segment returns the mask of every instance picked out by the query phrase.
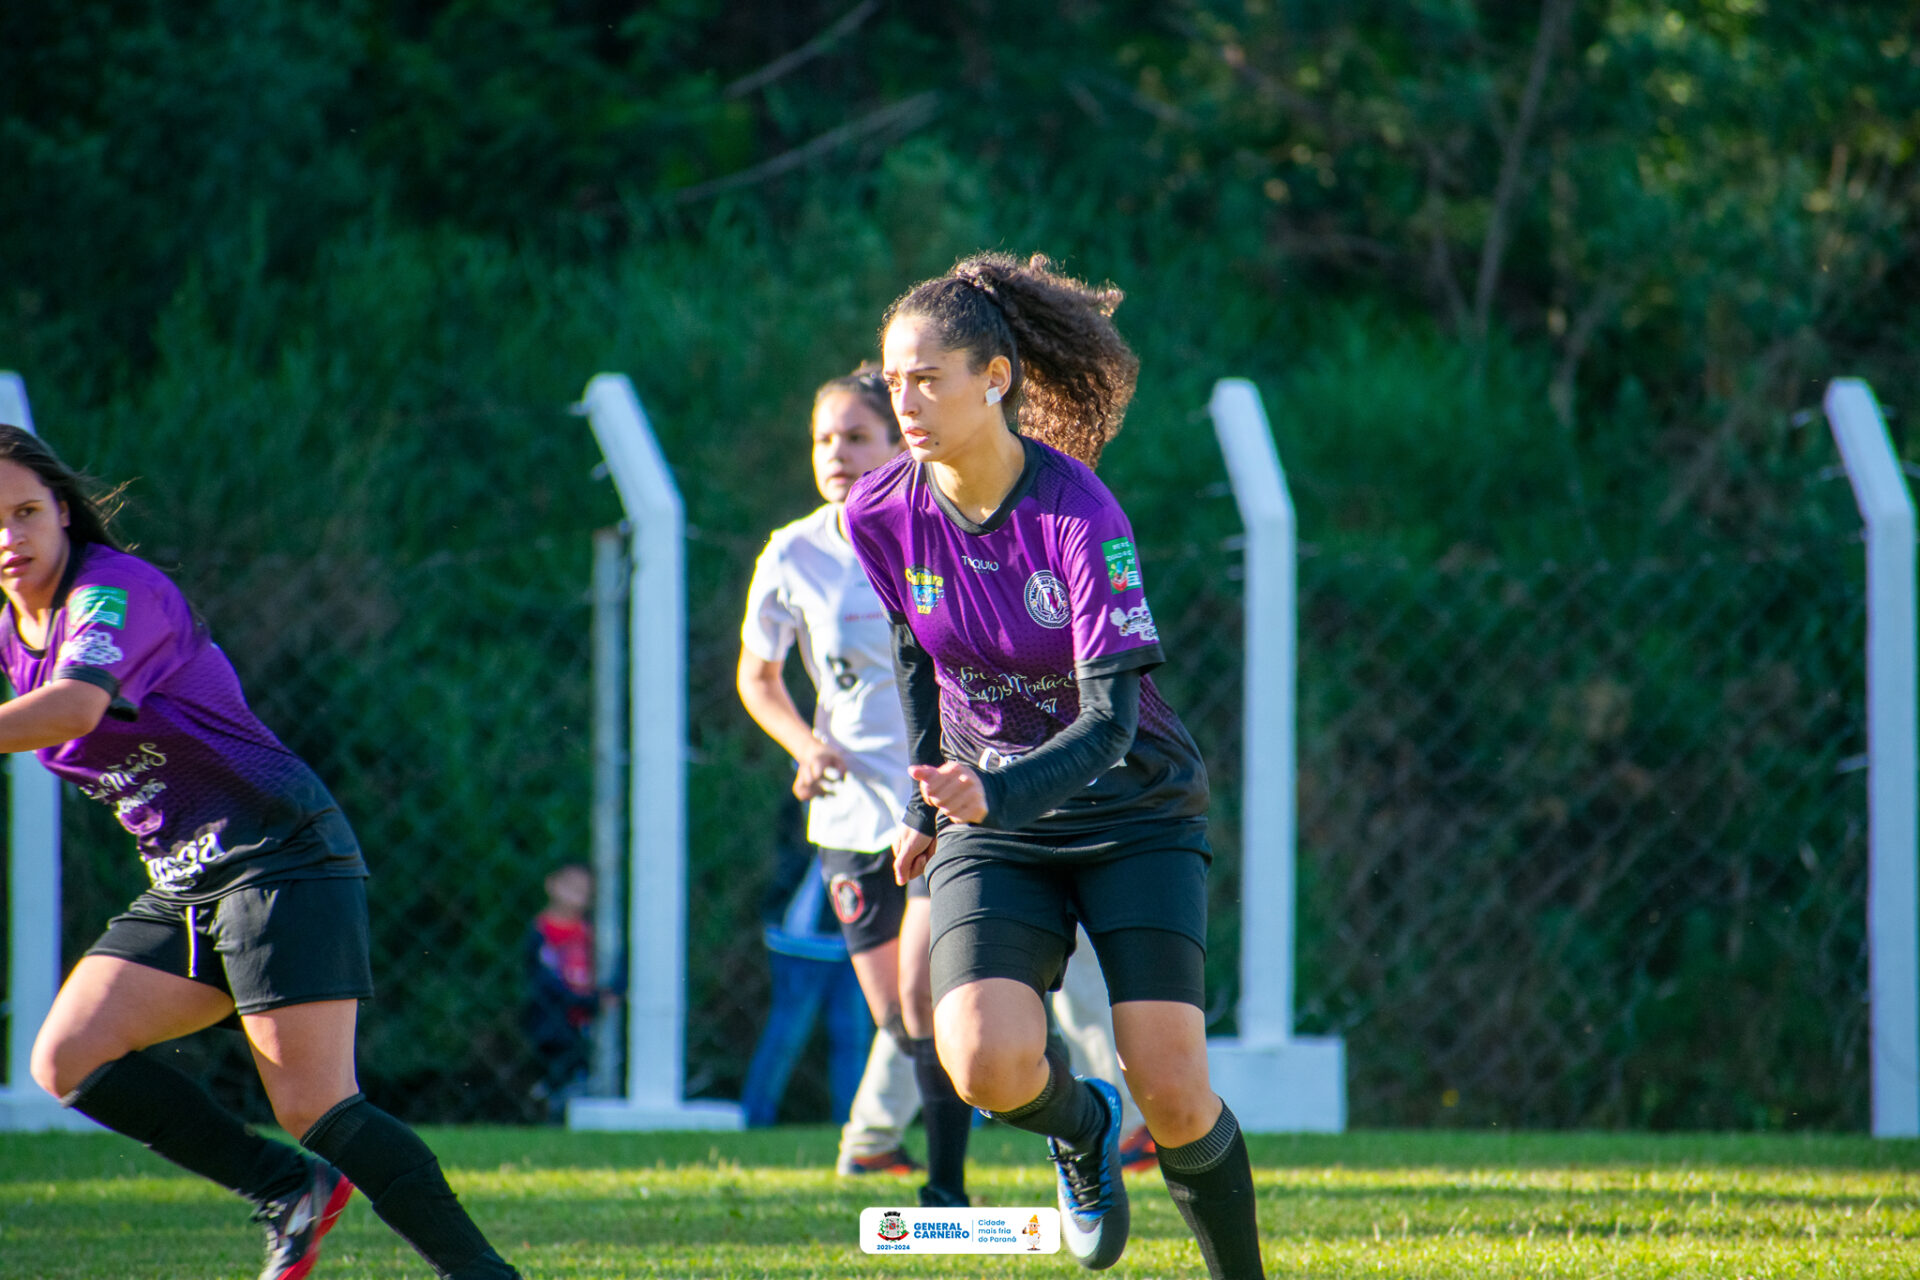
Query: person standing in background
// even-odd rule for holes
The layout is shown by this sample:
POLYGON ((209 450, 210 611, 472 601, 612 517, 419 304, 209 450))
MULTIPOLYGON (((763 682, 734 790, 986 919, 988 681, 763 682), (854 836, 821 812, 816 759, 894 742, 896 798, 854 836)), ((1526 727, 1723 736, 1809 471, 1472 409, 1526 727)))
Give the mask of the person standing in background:
POLYGON ((564 1122, 567 1102, 587 1087, 596 1021, 618 997, 595 981, 595 937, 589 913, 594 897, 593 871, 577 861, 555 868, 543 881, 548 901, 529 926, 522 949, 528 990, 522 1014, 523 1029, 540 1061, 541 1075, 534 1092, 550 1123, 564 1122))
MULTIPOLYGON (((972 1116, 934 1053, 927 969, 927 905, 923 880, 904 888, 893 881, 891 847, 909 789, 904 733, 893 676, 885 614, 867 584, 841 522, 841 504, 857 479, 900 453, 900 436, 882 384, 874 370, 864 368, 826 382, 816 390, 810 425, 812 466, 823 507, 773 532, 756 564, 742 627, 737 689, 750 716, 796 760, 792 794, 808 804, 807 838, 820 848, 822 874, 875 1023, 893 1045, 880 1048, 876 1060, 896 1046, 918 1086, 928 1145, 927 1178, 919 1200, 931 1208, 966 1205, 965 1156, 972 1116), (783 662, 796 643, 817 695, 812 723, 802 717, 783 681, 783 662)), ((912 1168, 892 1128, 889 1150, 849 1150, 879 1107, 856 1096, 838 1167, 912 1168)), ((889 1094, 886 1065, 867 1073, 881 1095, 889 1094)))

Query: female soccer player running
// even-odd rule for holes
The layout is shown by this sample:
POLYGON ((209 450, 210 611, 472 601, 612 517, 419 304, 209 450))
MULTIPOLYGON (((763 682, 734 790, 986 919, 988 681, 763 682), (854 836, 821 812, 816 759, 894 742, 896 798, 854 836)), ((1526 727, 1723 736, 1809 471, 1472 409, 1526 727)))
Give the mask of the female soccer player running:
POLYGON ((842 504, 856 480, 901 452, 899 429, 878 372, 869 367, 824 383, 816 393, 811 425, 813 474, 826 505, 773 533, 755 568, 744 623, 736 686, 749 713, 798 763, 792 792, 809 803, 808 839, 819 847, 832 902, 875 1022, 911 1057, 927 1134, 929 1179, 919 1194, 923 1206, 966 1206, 964 1167, 971 1117, 933 1049, 928 962, 928 911, 924 879, 903 890, 893 876, 891 846, 909 793, 905 733, 894 683, 887 618, 853 554, 841 520, 842 504), (801 717, 782 680, 782 665, 796 638, 818 697, 812 726, 801 717))
POLYGON ((1108 318, 1122 295, 1055 274, 1044 258, 973 257, 900 297, 885 316, 883 368, 908 454, 863 479, 845 508, 855 549, 889 615, 917 791, 894 849, 899 879, 927 872, 932 892, 932 978, 938 1051, 962 1097, 1010 1124, 1048 1136, 1068 1247, 1088 1268, 1110 1267, 1125 1247, 1129 1214, 1120 1168, 1120 1105, 1109 1082, 1077 1079, 1047 1043, 1043 994, 1057 984, 1079 920, 1089 933, 1109 987, 1119 1057, 1157 1148, 1164 1179, 1214 1278, 1262 1277, 1249 1158, 1233 1114, 1209 1087, 1203 1016, 1207 781, 1196 746, 1145 673, 1163 660, 1127 517, 1090 468, 1121 423, 1138 363, 1108 318), (1006 420, 1016 405, 1021 435, 1006 420))
POLYGON ((518 1276, 468 1219, 422 1140, 358 1093, 353 1060, 357 1001, 371 996, 364 861, 352 831, 320 779, 251 713, 228 661, 175 584, 149 563, 119 549, 77 475, 32 433, 0 425, 0 661, 18 696, 0 706, 0 752, 34 751, 53 772, 114 809, 144 859, 151 883, 72 969, 39 1032, 30 1062, 33 1079, 71 1108, 252 1201, 269 1237, 263 1280, 296 1280, 312 1270, 321 1240, 357 1185, 380 1215, 442 1275, 470 1279, 518 1276), (277 1120, 307 1151, 261 1137, 148 1046, 217 1024, 237 1013, 277 1120))

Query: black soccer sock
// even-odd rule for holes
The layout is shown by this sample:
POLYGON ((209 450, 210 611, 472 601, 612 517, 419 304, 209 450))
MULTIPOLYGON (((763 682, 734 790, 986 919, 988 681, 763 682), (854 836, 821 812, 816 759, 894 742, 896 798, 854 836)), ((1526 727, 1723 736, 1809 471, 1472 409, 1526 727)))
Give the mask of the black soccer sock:
POLYGON ((331 1108, 300 1138, 301 1144, 329 1161, 365 1194, 376 1213, 443 1277, 510 1277, 518 1274, 500 1258, 458 1202, 432 1152, 410 1128, 356 1094, 331 1108))
POLYGON ((959 1097, 950 1077, 938 1058, 933 1037, 907 1041, 921 1098, 922 1118, 926 1130, 928 1186, 965 1201, 965 1163, 974 1109, 959 1097))
POLYGON ((1045 1055, 1050 1075, 1040 1094, 1030 1102, 1005 1112, 992 1112, 994 1118, 1025 1130, 1053 1137, 1070 1149, 1081 1150, 1096 1142, 1109 1123, 1108 1110, 1090 1084, 1073 1077, 1066 1056, 1050 1044, 1045 1055))
POLYGON ((1233 1113, 1223 1104, 1221 1114, 1210 1131, 1200 1139, 1180 1147, 1159 1147, 1159 1163, 1170 1195, 1194 1235, 1212 1280, 1264 1280, 1264 1271, 1259 1248, 1254 1187, 1246 1144, 1233 1113))
POLYGON ((198 1082, 147 1052, 136 1052, 99 1067, 60 1101, 112 1130, 132 1138, 173 1163, 262 1205, 296 1194, 308 1178, 308 1160, 298 1149, 259 1135, 217 1101, 198 1082))

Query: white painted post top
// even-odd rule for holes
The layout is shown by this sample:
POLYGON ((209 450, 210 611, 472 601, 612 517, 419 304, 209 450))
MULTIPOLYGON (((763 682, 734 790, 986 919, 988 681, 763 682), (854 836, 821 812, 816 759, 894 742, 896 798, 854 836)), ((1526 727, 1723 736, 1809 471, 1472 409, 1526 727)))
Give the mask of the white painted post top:
POLYGON ((1229 378, 1217 381, 1209 405, 1242 520, 1249 532, 1279 522, 1292 523, 1293 507, 1284 482, 1284 474, 1257 390, 1247 379, 1229 378))
POLYGON ((587 415, 627 512, 640 525, 648 517, 668 519, 676 530, 683 518, 682 503, 670 469, 660 449, 628 375, 603 372, 591 378, 578 409, 587 415))
POLYGON ((36 433, 23 379, 17 372, 0 371, 0 422, 19 426, 30 432, 36 433))
POLYGON ((1889 518, 1911 525, 1913 520, 1912 501, 1884 426, 1884 418, 1868 384, 1857 378, 1839 378, 1830 384, 1825 397, 1825 408, 1852 484, 1862 517, 1871 529, 1882 529, 1889 518))

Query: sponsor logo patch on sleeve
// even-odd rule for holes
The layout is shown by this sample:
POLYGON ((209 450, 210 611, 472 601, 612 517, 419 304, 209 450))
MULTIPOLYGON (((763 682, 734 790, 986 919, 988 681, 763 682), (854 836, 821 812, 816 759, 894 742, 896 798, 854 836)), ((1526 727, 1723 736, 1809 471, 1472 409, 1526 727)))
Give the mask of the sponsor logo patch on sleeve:
POLYGON ((1109 620, 1122 637, 1137 637, 1146 642, 1157 642, 1157 629, 1147 604, 1143 602, 1129 610, 1116 607, 1110 612, 1109 620))
POLYGON ((106 668, 122 660, 125 655, 103 631, 90 630, 66 640, 59 651, 56 668, 106 668))
POLYGON ((70 596, 66 607, 70 626, 103 625, 119 629, 126 626, 128 596, 125 589, 96 585, 77 588, 70 596))
POLYGON ((1130 540, 1122 538, 1105 541, 1102 546, 1108 577, 1112 591, 1117 593, 1142 587, 1142 581, 1135 548, 1130 540))

